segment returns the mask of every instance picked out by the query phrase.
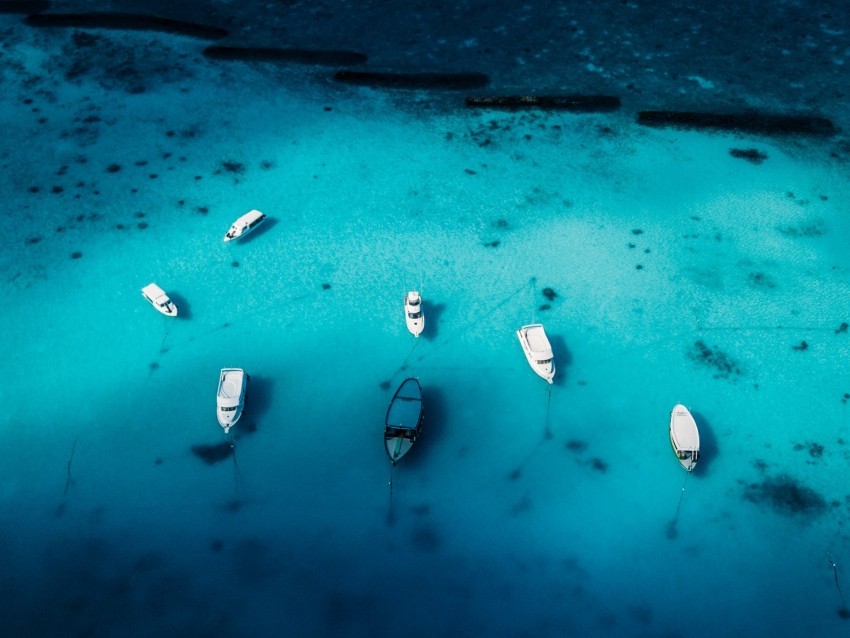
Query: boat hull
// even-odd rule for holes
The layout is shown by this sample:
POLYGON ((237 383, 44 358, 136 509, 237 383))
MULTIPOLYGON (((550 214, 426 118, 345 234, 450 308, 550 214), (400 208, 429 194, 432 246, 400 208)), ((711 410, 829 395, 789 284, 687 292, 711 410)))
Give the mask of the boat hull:
POLYGON ((677 404, 671 412, 670 427, 670 442, 678 461, 686 471, 691 472, 696 466, 699 457, 700 445, 698 428, 694 419, 689 410, 683 404, 677 404))
POLYGON ((257 210, 252 210, 247 213, 235 221, 225 235, 223 239, 224 242, 230 242, 244 237, 261 224, 266 218, 265 214, 257 210))
POLYGON ((534 372, 552 385, 556 370, 550 343, 541 324, 532 324, 520 328, 516 333, 528 363, 534 372))
POLYGON ((411 377, 403 381, 396 391, 389 405, 385 421, 384 442, 388 457, 393 464, 397 463, 403 456, 407 454, 418 438, 424 419, 421 385, 417 379, 411 377))
POLYGON ((159 286, 152 282, 141 290, 142 296, 159 312, 165 316, 176 317, 178 313, 178 309, 176 305, 159 286))
POLYGON ((226 434, 238 422, 244 410, 244 405, 248 376, 242 369, 234 368, 226 368, 221 370, 217 394, 217 419, 226 434))
POLYGON ((421 303, 422 305, 421 297, 417 291, 410 291, 405 297, 404 301, 405 305, 405 316, 407 328, 417 339, 424 329, 425 321, 421 303))

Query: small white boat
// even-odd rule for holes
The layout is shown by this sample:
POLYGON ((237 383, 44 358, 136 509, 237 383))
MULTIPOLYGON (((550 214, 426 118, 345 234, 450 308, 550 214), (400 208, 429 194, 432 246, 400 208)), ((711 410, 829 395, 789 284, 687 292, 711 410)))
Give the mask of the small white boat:
POLYGON ((387 454, 393 464, 397 463, 412 447, 420 432, 424 417, 421 386, 417 378, 407 378, 401 384, 394 394, 387 412, 384 437, 387 454))
POLYGON ((258 210, 251 210, 236 220, 224 236, 224 242, 228 242, 244 236, 263 222, 267 215, 258 210))
POLYGON ((423 330, 425 321, 421 305, 422 302, 420 294, 416 291, 409 291, 404 300, 405 306, 405 313, 407 328, 415 337, 419 336, 423 330))
POLYGON ((170 299, 164 291, 156 283, 151 283, 141 289, 142 296, 146 299, 161 313, 167 316, 176 317, 178 313, 178 308, 170 299))
POLYGON ((670 427, 670 441, 679 461, 683 468, 690 472, 695 468, 699 455, 700 444, 698 428, 693 417, 688 409, 684 405, 676 404, 671 412, 670 427))
POLYGON ((551 384, 555 374, 555 367, 551 345, 546 335, 542 324, 531 324, 522 327, 516 332, 530 366, 537 374, 551 384))
POLYGON ((248 378, 243 369, 235 368, 226 368, 221 370, 217 394, 217 414, 218 422, 227 434, 230 428, 234 426, 242 414, 244 402, 246 386, 248 378))

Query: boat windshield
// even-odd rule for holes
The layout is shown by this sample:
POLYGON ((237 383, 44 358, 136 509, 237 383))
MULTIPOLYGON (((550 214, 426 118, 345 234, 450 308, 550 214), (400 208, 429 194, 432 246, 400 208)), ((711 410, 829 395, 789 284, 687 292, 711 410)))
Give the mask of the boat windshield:
POLYGON ((545 365, 551 363, 552 359, 547 359, 545 360, 537 360, 537 363, 543 365, 545 365))
POLYGON ((236 406, 232 406, 234 407, 222 407, 221 410, 224 411, 234 411, 236 410, 236 406))
POLYGON ((419 312, 410 312, 408 313, 408 317, 412 319, 417 319, 421 317, 422 315, 421 311, 419 312))

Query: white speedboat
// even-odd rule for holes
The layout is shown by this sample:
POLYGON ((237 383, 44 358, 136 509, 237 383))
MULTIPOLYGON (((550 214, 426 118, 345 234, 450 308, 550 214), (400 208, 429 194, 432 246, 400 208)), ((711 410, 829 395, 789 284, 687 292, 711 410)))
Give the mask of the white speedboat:
POLYGON ((141 289, 142 296, 150 302, 152 306, 158 310, 162 314, 167 316, 176 317, 178 313, 178 308, 170 299, 164 291, 156 283, 151 283, 141 289))
POLYGON ((251 210, 236 220, 224 236, 224 242, 228 242, 242 237, 262 223, 267 216, 259 210, 251 210))
POLYGON ((530 366, 537 374, 551 384, 556 371, 554 362, 552 349, 542 324, 531 324, 522 327, 516 332, 530 366))
POLYGON ((227 434, 230 428, 234 426, 242 414, 246 388, 248 378, 243 369, 235 368, 226 368, 221 370, 217 394, 217 414, 218 422, 227 434))
POLYGON ((416 291, 409 291, 404 300, 405 306, 405 313, 407 328, 416 338, 423 332, 425 322, 421 304, 422 300, 420 294, 416 291))
POLYGON ((671 412, 670 427, 670 441, 679 461, 683 468, 690 472, 695 468, 699 455, 700 444, 698 428, 693 417, 688 409, 683 404, 676 404, 671 412))
POLYGON ((417 378, 407 378, 401 384, 395 393, 389 406, 385 422, 385 431, 384 436, 386 451, 392 463, 397 463, 412 447, 420 432, 424 417, 421 386, 417 378))

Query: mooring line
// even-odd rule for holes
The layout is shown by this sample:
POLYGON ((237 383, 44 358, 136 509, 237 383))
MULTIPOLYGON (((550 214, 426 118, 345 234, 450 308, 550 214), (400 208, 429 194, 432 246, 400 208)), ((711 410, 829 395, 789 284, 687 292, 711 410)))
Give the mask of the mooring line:
POLYGON ((420 343, 421 339, 416 339, 413 345, 410 349, 408 353, 405 357, 397 372, 397 373, 402 371, 406 368, 408 360, 409 360, 419 343, 420 343))
POLYGON ((232 432, 228 436, 227 440, 231 447, 231 454, 233 462, 234 472, 234 486, 235 500, 238 500, 239 495, 240 473, 237 461, 235 442, 232 432))
MULTIPOLYGON (((418 362, 440 350, 464 334, 468 330, 480 325, 481 321, 476 320, 470 322, 464 327, 454 330, 452 335, 440 344, 430 348, 428 352, 419 357, 418 362)), ((494 313, 503 307, 515 297, 526 289, 528 283, 521 286, 512 292, 492 308, 487 316, 488 320, 492 320, 494 313)))
POLYGON ((687 472, 687 473, 682 485, 680 495, 677 506, 675 515, 674 520, 678 521, 679 514, 685 491, 687 482, 692 472, 687 472))
POLYGON ((834 572, 834 580, 836 587, 838 593, 841 599, 843 605, 846 607, 846 601, 840 586, 839 578, 838 574, 837 565, 832 558, 831 553, 827 551, 827 559, 834 572))
POLYGON ((393 506, 393 473, 395 465, 393 462, 390 467, 390 478, 388 483, 389 489, 389 498, 387 516, 387 524, 391 525, 395 522, 393 506))
POLYGON ((67 463, 67 477, 63 495, 67 495, 68 492, 72 483, 72 462, 74 457, 77 440, 76 436, 72 445, 72 449, 69 457, 67 463))

